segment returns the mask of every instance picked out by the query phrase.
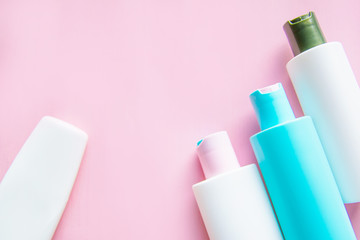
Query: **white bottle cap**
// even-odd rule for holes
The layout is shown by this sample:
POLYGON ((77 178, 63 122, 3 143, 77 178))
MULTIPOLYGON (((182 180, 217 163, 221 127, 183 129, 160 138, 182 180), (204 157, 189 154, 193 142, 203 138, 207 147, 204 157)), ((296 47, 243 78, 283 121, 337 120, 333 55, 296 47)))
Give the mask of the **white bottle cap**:
POLYGON ((204 174, 207 179, 214 176, 236 169, 240 167, 234 151, 227 133, 225 131, 221 131, 210 135, 206 137, 198 142, 197 152, 204 174))

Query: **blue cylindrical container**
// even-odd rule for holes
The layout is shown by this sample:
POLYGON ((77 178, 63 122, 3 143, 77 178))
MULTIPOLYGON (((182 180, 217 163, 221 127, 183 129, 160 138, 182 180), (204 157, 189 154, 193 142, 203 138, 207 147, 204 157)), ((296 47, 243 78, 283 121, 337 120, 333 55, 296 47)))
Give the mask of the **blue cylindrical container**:
POLYGON ((250 98, 254 108, 262 131, 254 135, 250 139, 252 145, 267 187, 285 239, 290 240, 356 240, 356 238, 340 194, 328 163, 316 130, 310 117, 295 118, 281 83, 270 86, 251 93, 250 98))

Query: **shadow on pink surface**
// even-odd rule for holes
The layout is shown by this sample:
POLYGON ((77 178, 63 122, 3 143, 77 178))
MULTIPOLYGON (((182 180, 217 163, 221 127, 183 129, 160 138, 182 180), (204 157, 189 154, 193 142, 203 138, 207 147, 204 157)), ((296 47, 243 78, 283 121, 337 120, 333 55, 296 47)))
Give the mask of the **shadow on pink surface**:
POLYGON ((354 203, 350 204, 345 204, 347 210, 351 221, 353 223, 353 227, 356 235, 359 240, 360 238, 360 228, 354 223, 356 223, 360 222, 360 203, 354 203))

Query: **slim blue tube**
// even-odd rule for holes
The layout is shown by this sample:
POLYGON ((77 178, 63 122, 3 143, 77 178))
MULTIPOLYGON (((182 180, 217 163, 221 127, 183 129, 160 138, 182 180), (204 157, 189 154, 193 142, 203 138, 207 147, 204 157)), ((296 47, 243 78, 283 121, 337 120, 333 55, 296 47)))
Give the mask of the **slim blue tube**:
POLYGON ((310 117, 295 118, 281 84, 277 84, 256 91, 249 96, 256 113, 262 131, 252 136, 250 140, 266 184, 285 239, 290 240, 357 240, 340 194, 328 163, 316 130, 310 117))

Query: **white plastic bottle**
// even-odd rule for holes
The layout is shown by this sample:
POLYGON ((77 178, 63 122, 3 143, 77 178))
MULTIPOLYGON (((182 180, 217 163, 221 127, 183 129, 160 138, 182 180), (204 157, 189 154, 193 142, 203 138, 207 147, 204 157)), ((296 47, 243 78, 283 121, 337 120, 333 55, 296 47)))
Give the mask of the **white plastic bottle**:
POLYGON ((23 146, 5 175, 0 185, 0 240, 51 240, 67 203, 84 153, 88 137, 86 133, 79 129, 67 123, 52 117, 43 117, 23 146))
POLYGON ((327 43, 323 35, 313 12, 289 21, 284 25, 284 29, 288 38, 295 57, 288 62, 287 67, 288 72, 305 115, 311 116, 313 120, 344 202, 349 203, 360 202, 360 92, 359 87, 345 53, 342 44, 338 42, 333 42, 327 43))
POLYGON ((220 132, 207 136, 198 143, 197 152, 205 175, 207 179, 193 186, 193 190, 203 219, 208 233, 211 240, 279 240, 283 238, 264 186, 255 164, 240 167, 230 141, 226 132, 220 132))

